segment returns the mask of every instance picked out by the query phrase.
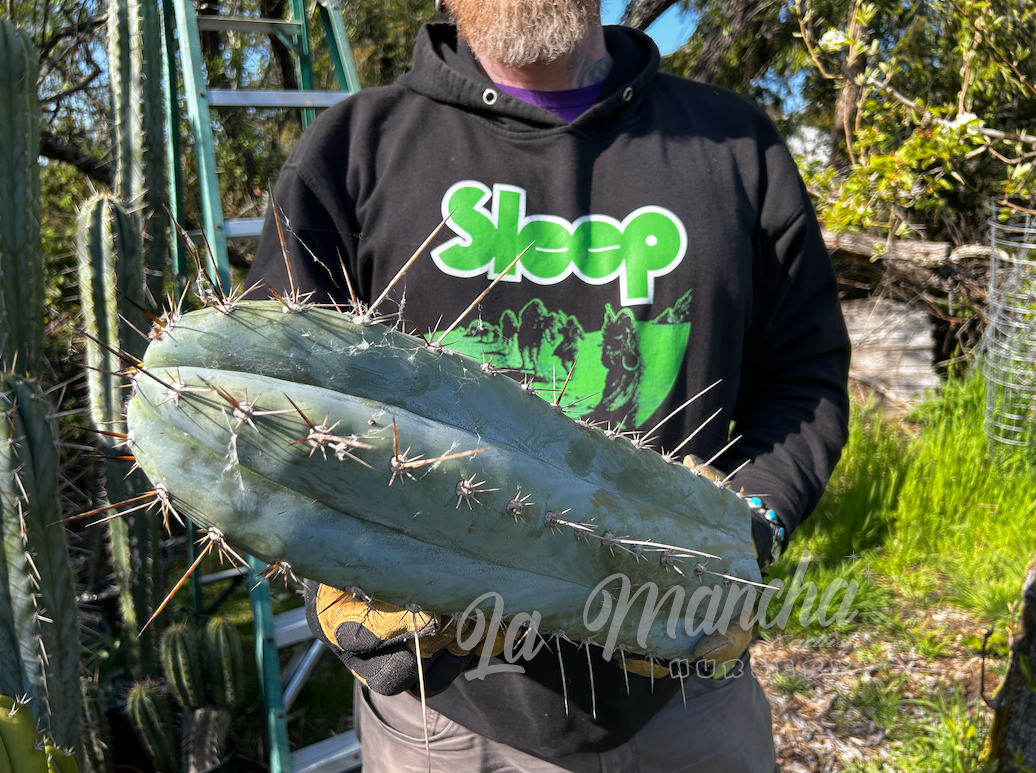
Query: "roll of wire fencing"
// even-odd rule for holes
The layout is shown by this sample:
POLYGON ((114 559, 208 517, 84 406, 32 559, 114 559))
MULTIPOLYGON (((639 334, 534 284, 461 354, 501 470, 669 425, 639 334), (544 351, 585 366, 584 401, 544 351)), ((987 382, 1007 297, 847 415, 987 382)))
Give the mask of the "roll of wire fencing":
POLYGON ((1005 219, 997 213, 989 221, 991 246, 990 255, 989 292, 986 311, 988 320, 982 347, 982 368, 987 381, 985 419, 991 450, 1026 449, 1036 458, 1036 214, 1015 211, 1005 219))

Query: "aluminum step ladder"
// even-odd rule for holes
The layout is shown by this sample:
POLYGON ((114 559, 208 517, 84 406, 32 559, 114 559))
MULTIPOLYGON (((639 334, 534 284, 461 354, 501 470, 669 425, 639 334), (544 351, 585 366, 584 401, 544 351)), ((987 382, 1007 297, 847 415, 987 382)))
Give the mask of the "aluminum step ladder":
POLYGON ((270 773, 337 773, 358 769, 361 764, 360 744, 354 731, 348 731, 290 753, 288 744, 286 716, 326 647, 322 641, 314 638, 306 620, 304 608, 298 608, 275 616, 272 612, 268 584, 258 575, 267 565, 263 562, 248 555, 249 570, 247 580, 254 621, 256 656, 265 707, 269 749, 270 773), (279 665, 278 650, 296 644, 297 651, 282 673, 279 665))
MULTIPOLYGON (((306 0, 290 0, 291 18, 286 20, 233 16, 197 15, 193 0, 162 0, 166 19, 167 97, 167 129, 170 139, 170 199, 174 204, 174 217, 182 223, 182 185, 180 181, 179 122, 176 79, 168 76, 173 71, 174 28, 178 49, 189 122, 194 140, 202 229, 195 237, 209 246, 209 271, 229 290, 230 276, 226 244, 228 240, 257 240, 262 218, 230 220, 224 218, 217 174, 210 108, 300 109, 304 128, 315 119, 317 109, 331 106, 359 90, 360 86, 342 15, 340 0, 316 0, 315 5, 320 18, 339 89, 335 91, 314 90, 314 74, 306 0), (230 32, 274 36, 288 47, 295 61, 299 90, 248 90, 208 88, 200 41, 201 31, 230 32)), ((174 272, 181 276, 188 274, 182 245, 178 245, 174 258, 174 272)))
MULTIPOLYGON (((191 237, 208 246, 206 271, 227 289, 231 288, 227 240, 256 241, 262 229, 263 218, 225 219, 222 206, 217 171, 210 108, 263 108, 300 109, 304 128, 314 120, 317 109, 331 106, 359 90, 359 83, 341 12, 340 0, 316 0, 316 8, 324 29, 339 91, 315 91, 306 0, 290 0, 291 17, 287 19, 197 15, 193 0, 162 0, 165 27, 164 64, 171 215, 179 224, 184 225, 182 156, 179 145, 179 96, 177 92, 177 54, 185 91, 183 95, 194 143, 202 228, 191 237), (208 89, 200 41, 201 31, 232 32, 274 36, 288 47, 294 57, 299 91, 208 89)), ((310 633, 302 608, 274 616, 267 583, 259 575, 266 564, 248 555, 247 579, 256 641, 256 658, 264 704, 270 773, 340 773, 360 768, 360 746, 354 732, 347 732, 293 752, 289 748, 286 716, 326 647, 310 633), (297 651, 282 674, 278 650, 294 645, 297 651)), ((200 585, 230 579, 242 572, 233 569, 193 581, 194 608, 201 610, 200 585)), ((175 274, 182 278, 188 274, 184 245, 177 239, 172 261, 175 274)), ((192 561, 198 554, 193 539, 188 540, 192 561)), ((194 525, 188 522, 188 533, 193 535, 194 525)))

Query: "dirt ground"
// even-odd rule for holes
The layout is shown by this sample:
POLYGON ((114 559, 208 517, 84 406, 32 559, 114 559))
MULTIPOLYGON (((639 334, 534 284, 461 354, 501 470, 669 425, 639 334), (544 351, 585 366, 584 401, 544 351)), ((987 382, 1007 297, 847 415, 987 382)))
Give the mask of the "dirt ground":
MULTIPOLYGON (((938 656, 927 658, 912 648, 901 648, 874 640, 868 633, 853 633, 843 637, 832 635, 814 640, 785 636, 752 643, 753 666, 770 699, 777 755, 784 773, 824 773, 843 770, 853 762, 876 761, 889 758, 889 745, 899 729, 901 738, 932 721, 922 705, 913 702, 962 696, 967 706, 979 705, 981 654, 973 645, 978 624, 957 611, 935 610, 925 613, 920 625, 941 638, 938 656)), ((999 680, 991 671, 1001 660, 986 657, 986 694, 991 696, 999 680)))

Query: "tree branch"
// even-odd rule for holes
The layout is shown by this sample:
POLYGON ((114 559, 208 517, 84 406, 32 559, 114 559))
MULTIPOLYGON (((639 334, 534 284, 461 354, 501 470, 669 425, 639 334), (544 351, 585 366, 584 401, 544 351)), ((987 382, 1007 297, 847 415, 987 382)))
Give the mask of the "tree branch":
MULTIPOLYGON (((974 53, 980 39, 985 39, 989 47, 1000 60, 1004 64, 1010 68, 1018 79, 1022 86, 1036 94, 1036 87, 1026 77, 1017 66, 1014 62, 1010 61, 999 49, 991 38, 982 32, 981 17, 973 23, 975 31, 975 41, 971 52, 974 53)), ((951 1, 955 8, 962 17, 970 20, 964 8, 954 0, 951 1)))
POLYGON ((39 100, 39 105, 57 103, 63 98, 75 93, 88 87, 100 74, 100 69, 94 69, 94 71, 83 78, 76 84, 55 94, 43 98, 39 100))
MULTIPOLYGON (((938 117, 933 114, 923 105, 910 99, 886 82, 882 82, 872 75, 867 78, 866 83, 876 87, 903 104, 920 112, 926 119, 938 124, 948 126, 954 123, 938 117)), ((982 126, 977 129, 978 133, 991 139, 1013 141, 1036 145, 1036 135, 1029 134, 1023 132, 1019 133, 1007 132, 982 126)), ((853 77, 851 73, 843 71, 843 75, 847 78, 853 77)))
POLYGON ((829 80, 833 80, 837 77, 828 73, 822 63, 812 44, 812 37, 811 30, 807 30, 805 23, 798 11, 796 5, 796 16, 802 39, 806 47, 808 53, 823 78, 829 80))
POLYGON ((52 32, 46 40, 41 42, 39 56, 41 62, 46 61, 53 48, 63 39, 69 37, 75 37, 81 34, 98 28, 106 24, 106 17, 98 17, 58 28, 52 32))
POLYGON ((625 26, 641 30, 645 30, 670 7, 675 4, 677 0, 628 0, 627 4, 620 23, 625 26))
POLYGON ((40 139, 40 154, 47 158, 65 162, 70 164, 91 178, 110 188, 113 183, 113 170, 110 162, 91 155, 83 149, 48 131, 42 131, 40 139))
MULTIPOLYGON (((705 29, 702 45, 693 64, 687 74, 690 79, 710 83, 716 83, 728 68, 727 59, 732 48, 749 36, 757 41, 765 37, 755 19, 772 4, 770 0, 730 0, 724 3, 717 19, 712 19, 706 27, 703 16, 699 21, 699 30, 705 29)), ((755 73, 750 78, 742 71, 742 84, 747 85, 755 73)))

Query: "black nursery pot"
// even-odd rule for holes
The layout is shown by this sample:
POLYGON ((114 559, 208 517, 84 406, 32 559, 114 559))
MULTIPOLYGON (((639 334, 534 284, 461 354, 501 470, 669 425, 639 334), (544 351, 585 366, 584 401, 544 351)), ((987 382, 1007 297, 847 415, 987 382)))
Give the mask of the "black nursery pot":
POLYGON ((146 752, 140 744, 132 725, 125 712, 124 707, 108 708, 107 717, 111 732, 112 748, 112 760, 115 767, 128 766, 144 773, 153 773, 154 767, 146 752))

